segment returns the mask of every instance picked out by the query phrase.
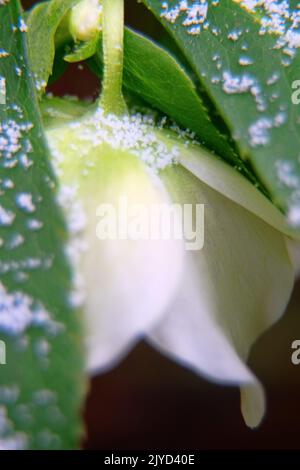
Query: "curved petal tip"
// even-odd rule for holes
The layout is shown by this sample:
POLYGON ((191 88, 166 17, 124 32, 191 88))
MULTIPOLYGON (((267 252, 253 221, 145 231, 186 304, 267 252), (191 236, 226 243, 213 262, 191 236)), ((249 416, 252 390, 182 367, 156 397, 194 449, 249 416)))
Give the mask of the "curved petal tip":
POLYGON ((262 385, 257 381, 254 384, 242 386, 240 389, 241 397, 241 411, 246 425, 252 429, 258 427, 261 423, 265 414, 266 406, 266 402, 264 389, 262 385))

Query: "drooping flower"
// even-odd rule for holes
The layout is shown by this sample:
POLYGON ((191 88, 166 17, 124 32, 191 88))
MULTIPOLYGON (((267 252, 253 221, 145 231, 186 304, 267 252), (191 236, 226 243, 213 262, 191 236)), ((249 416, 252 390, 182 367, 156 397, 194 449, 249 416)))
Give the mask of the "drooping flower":
MULTIPOLYGON (((97 373, 115 365, 138 340, 144 338, 160 351, 187 367, 215 382, 241 386, 241 408, 246 423, 253 428, 259 424, 264 414, 265 402, 263 387, 246 365, 250 348, 260 334, 278 320, 287 305, 293 286, 295 269, 292 265, 287 246, 287 239, 296 237, 278 209, 240 174, 195 143, 184 133, 157 126, 151 117, 136 113, 119 117, 104 114, 101 108, 82 114, 81 103, 75 103, 61 106, 62 100, 49 100, 47 106, 47 138, 54 159, 60 186, 60 200, 69 222, 70 232, 69 253, 74 265, 76 289, 71 300, 82 304, 86 330, 87 364, 91 373, 97 373), (97 228, 105 207, 112 208, 121 218, 119 202, 126 198, 127 210, 133 214, 137 205, 149 208, 153 205, 190 204, 195 209, 197 204, 204 204, 204 247, 197 250, 187 250, 183 239, 165 238, 112 237, 99 236, 97 228)), ((121 228, 129 221, 125 218, 121 223, 121 228)))

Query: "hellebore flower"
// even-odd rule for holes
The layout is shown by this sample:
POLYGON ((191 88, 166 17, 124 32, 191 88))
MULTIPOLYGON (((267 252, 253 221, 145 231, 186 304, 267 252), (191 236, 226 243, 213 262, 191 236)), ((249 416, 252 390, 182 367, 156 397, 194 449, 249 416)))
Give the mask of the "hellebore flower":
POLYGON ((68 249, 76 271, 74 302, 82 302, 86 329, 87 362, 90 373, 102 371, 118 362, 135 343, 143 338, 160 351, 185 366, 215 382, 241 386, 241 410, 247 424, 251 427, 257 426, 263 417, 265 406, 263 387, 246 365, 250 348, 260 334, 278 320, 286 307, 293 287, 295 270, 291 262, 287 247, 287 239, 294 236, 278 209, 244 177, 194 142, 184 133, 157 126, 151 117, 135 113, 121 117, 106 114, 99 108, 80 117, 81 103, 63 105, 56 99, 47 101, 47 138, 54 159, 60 186, 60 200, 69 222, 71 239, 68 249), (102 204, 109 204, 118 211, 118 201, 125 196, 129 210, 135 210, 137 204, 148 207, 152 204, 204 204, 205 237, 203 249, 187 250, 182 239, 156 239, 108 238, 96 236, 102 204))

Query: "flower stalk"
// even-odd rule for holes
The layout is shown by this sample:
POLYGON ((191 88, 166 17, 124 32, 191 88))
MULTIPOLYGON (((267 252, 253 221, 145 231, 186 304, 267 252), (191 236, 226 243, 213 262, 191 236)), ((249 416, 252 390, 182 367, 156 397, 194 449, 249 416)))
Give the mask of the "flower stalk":
POLYGON ((103 0, 103 11, 102 22, 103 44, 104 74, 102 91, 100 103, 106 114, 112 113, 116 115, 121 115, 126 113, 126 105, 122 93, 123 65, 124 22, 124 0, 103 0))

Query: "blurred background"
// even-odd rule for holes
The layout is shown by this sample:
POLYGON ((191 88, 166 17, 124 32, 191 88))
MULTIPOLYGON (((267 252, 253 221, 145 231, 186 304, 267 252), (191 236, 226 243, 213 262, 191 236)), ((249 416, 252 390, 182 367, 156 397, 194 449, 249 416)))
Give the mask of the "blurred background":
MULTIPOLYGON (((211 384, 160 355, 144 343, 139 344, 121 364, 110 372, 92 379, 89 392, 83 412, 86 424, 86 436, 82 446, 87 449, 157 449, 166 450, 197 449, 285 449, 300 448, 300 366, 293 365, 291 361, 291 344, 296 339, 300 339, 300 282, 295 287, 294 292, 286 312, 282 319, 257 342, 252 351, 249 365, 265 386, 268 400, 267 414, 261 426, 256 430, 247 429, 240 414, 238 389, 211 384)), ((76 64, 69 67, 63 77, 49 89, 56 95, 73 94, 82 97, 96 97, 101 89, 98 81, 85 66, 76 64)), ((126 23, 155 38, 161 34, 161 28, 144 6, 133 0, 126 0, 126 23)), ((27 8, 37 2, 24 0, 23 5, 27 8)))

